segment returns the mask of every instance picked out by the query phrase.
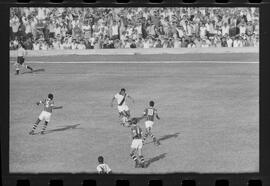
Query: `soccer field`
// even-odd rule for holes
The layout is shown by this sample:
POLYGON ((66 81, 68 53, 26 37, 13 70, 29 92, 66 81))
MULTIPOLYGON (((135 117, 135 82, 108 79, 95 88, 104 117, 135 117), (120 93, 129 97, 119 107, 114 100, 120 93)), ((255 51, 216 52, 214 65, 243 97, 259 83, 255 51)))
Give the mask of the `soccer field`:
MULTIPOLYGON (((11 172, 24 172, 45 173, 49 172, 96 173, 97 157, 100 155, 104 156, 106 162, 115 173, 153 173, 198 172, 204 173, 221 172, 259 172, 259 63, 214 63, 189 63, 124 64, 102 63, 80 64, 72 63, 68 64, 28 63, 35 68, 44 68, 45 72, 32 73, 15 76, 13 71, 10 72, 10 150, 9 163, 11 172), (156 120, 152 131, 160 141, 161 146, 155 146, 149 137, 142 150, 146 160, 150 162, 148 168, 134 168, 134 163, 129 155, 131 140, 130 129, 120 126, 118 119, 118 112, 116 106, 110 108, 110 100, 123 86, 135 100, 135 104, 127 102, 133 116, 140 116, 150 100, 154 100, 161 120, 156 120), (43 108, 34 104, 39 100, 46 97, 48 93, 54 93, 56 105, 63 105, 63 109, 54 111, 45 135, 32 135, 27 134, 43 108)), ((144 121, 138 124, 144 129, 144 121)), ((38 131, 43 125, 43 121, 39 126, 38 131)))

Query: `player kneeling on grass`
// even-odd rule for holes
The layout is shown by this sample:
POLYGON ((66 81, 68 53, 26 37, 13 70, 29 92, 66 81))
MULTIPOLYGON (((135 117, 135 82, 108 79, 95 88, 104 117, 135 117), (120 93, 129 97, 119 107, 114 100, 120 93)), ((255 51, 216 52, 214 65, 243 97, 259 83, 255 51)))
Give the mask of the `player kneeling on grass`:
POLYGON ((142 168, 146 167, 144 160, 144 158, 142 154, 142 145, 143 147, 142 138, 142 129, 137 125, 138 119, 136 118, 132 118, 134 119, 130 120, 131 124, 131 129, 132 141, 130 154, 131 158, 135 161, 135 168, 142 167, 142 168), (138 157, 136 156, 135 152, 138 152, 138 157))
POLYGON ((149 135, 151 136, 154 142, 154 144, 159 145, 160 145, 159 141, 156 138, 152 133, 151 130, 153 126, 154 122, 154 120, 155 116, 158 120, 160 119, 157 112, 157 109, 154 108, 154 103, 155 105, 154 101, 150 101, 149 103, 149 107, 145 109, 144 113, 144 117, 146 117, 145 125, 146 129, 143 139, 143 144, 144 142, 149 135))
POLYGON ((108 165, 104 163, 104 158, 101 156, 99 156, 98 159, 99 165, 97 167, 98 174, 108 174, 112 173, 112 171, 108 165))
POLYGON ((44 109, 43 110, 40 114, 37 120, 33 126, 32 130, 28 133, 31 135, 33 135, 35 130, 40 122, 40 121, 45 120, 45 122, 41 132, 41 134, 44 134, 47 126, 50 120, 53 108, 54 109, 60 109, 64 107, 60 106, 54 106, 53 96, 54 95, 50 93, 47 98, 43 100, 36 103, 38 105, 42 104, 44 105, 44 109))
POLYGON ((33 70, 34 69, 29 66, 24 64, 25 60, 24 58, 26 54, 26 51, 21 43, 19 43, 17 53, 17 62, 15 63, 16 71, 16 75, 19 75, 20 68, 18 67, 23 66, 27 69, 31 70, 32 73, 33 70))

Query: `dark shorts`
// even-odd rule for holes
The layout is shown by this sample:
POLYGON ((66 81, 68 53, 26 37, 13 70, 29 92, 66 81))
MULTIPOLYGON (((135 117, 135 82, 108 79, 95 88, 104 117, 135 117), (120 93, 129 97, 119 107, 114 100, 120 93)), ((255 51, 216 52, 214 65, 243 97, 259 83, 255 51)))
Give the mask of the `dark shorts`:
POLYGON ((21 66, 24 62, 24 57, 20 56, 18 57, 17 58, 17 64, 18 62, 21 66))

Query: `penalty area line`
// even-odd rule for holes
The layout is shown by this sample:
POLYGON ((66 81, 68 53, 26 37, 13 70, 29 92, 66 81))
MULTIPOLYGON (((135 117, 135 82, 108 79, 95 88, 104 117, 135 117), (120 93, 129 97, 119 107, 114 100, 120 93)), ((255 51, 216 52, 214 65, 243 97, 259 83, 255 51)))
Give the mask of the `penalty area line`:
POLYGON ((142 62, 138 61, 81 61, 75 62, 57 61, 50 62, 42 61, 27 61, 27 63, 31 63, 44 64, 82 64, 190 64, 188 63, 193 64, 259 64, 259 62, 257 61, 249 61, 251 62, 243 61, 140 61, 142 62))

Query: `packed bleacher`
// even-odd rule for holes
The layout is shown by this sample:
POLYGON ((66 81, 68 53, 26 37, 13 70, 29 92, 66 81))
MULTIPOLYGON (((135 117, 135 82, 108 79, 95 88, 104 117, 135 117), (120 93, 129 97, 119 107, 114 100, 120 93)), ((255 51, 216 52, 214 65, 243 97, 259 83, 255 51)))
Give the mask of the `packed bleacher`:
POLYGON ((207 8, 203 7, 161 8, 61 8, 47 8, 27 7, 21 8, 18 7, 10 9, 10 49, 13 50, 17 48, 20 41, 27 50, 77 49, 95 49, 118 48, 174 48, 215 47, 251 47, 259 45, 259 12, 258 8, 251 7, 235 8, 207 8))

